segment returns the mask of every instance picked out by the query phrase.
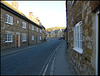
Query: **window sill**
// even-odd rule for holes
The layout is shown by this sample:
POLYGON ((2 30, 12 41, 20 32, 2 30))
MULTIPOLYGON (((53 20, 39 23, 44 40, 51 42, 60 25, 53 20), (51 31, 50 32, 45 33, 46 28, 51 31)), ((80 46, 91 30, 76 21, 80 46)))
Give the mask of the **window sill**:
POLYGON ((83 49, 79 48, 74 48, 72 49, 81 54, 83 53, 83 49))
POLYGON ((21 27, 24 29, 27 29, 23 27, 21 27))
POLYGON ((5 22, 6 24, 13 25, 12 23, 5 22))
POLYGON ((12 41, 4 41, 7 42, 14 42, 12 41))
POLYGON ((21 42, 27 42, 25 41, 27 40, 23 41, 21 42))

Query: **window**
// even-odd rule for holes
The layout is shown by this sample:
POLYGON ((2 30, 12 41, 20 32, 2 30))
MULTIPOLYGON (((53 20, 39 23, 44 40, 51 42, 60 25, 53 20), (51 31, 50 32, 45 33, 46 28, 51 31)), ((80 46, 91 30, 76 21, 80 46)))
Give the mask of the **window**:
POLYGON ((32 24, 32 29, 34 32, 34 26, 32 24))
POLYGON ((12 40, 12 36, 14 36, 10 33, 6 33, 5 36, 5 42, 14 42, 12 40))
POLYGON ((82 47, 83 49, 82 44, 82 21, 81 21, 75 25, 74 30, 74 50, 75 50, 81 54, 83 53, 83 51, 82 47))
POLYGON ((6 15, 6 23, 11 24, 9 25, 13 25, 13 17, 7 14, 6 15))
POLYGON ((32 36, 32 40, 34 40, 34 36, 32 36))
POLYGON ((22 42, 26 42, 26 34, 22 34, 22 42))
POLYGON ((26 29, 26 23, 24 22, 22 22, 22 28, 26 29))
POLYGON ((72 7, 74 5, 75 1, 75 0, 72 1, 72 7))
POLYGON ((40 39, 41 41, 41 37, 40 35, 40 39))
POLYGON ((19 20, 17 20, 17 23, 19 23, 19 20))
POLYGON ((41 30, 40 28, 40 32, 41 34, 41 30))
POLYGON ((38 33, 38 29, 37 27, 37 31, 38 33))

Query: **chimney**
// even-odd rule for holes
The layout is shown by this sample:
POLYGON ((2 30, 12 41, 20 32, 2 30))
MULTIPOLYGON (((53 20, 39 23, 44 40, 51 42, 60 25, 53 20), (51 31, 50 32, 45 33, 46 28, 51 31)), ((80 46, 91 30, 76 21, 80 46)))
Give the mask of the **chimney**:
POLYGON ((40 21, 38 17, 35 18, 37 19, 35 20, 40 21))
POLYGON ((29 12, 29 18, 32 19, 33 17, 33 13, 31 12, 29 12))
POLYGON ((12 6, 17 9, 18 9, 18 2, 15 1, 15 0, 13 1, 12 2, 12 6))

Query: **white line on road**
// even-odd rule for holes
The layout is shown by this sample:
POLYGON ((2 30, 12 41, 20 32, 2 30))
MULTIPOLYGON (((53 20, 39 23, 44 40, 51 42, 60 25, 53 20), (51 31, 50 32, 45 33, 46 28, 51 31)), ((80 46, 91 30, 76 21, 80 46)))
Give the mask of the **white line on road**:
MULTIPOLYGON (((46 61, 47 65, 45 64, 43 67, 45 67, 44 71, 42 75, 44 76, 46 74, 47 69, 52 58, 55 57, 56 54, 58 50, 58 48, 60 47, 61 43, 57 46, 56 50, 53 52, 52 56, 48 58, 47 61, 46 61), (47 63, 47 61, 49 62, 47 63), (45 67, 45 65, 47 66, 45 67), (48 60, 49 60, 49 61, 48 60)), ((42 69, 41 71, 43 70, 43 68, 42 69)), ((53 68, 54 66, 52 68, 53 68)), ((51 72, 50 73, 51 73, 51 72)), ((41 74, 41 73, 40 74, 41 74)))
POLYGON ((56 57, 54 57, 51 67, 50 75, 53 75, 54 66, 55 58, 56 57))

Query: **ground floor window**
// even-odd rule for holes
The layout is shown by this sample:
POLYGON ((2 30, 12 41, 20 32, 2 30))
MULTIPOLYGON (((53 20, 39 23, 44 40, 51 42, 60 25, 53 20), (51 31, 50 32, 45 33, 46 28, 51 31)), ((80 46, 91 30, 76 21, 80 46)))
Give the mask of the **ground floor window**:
POLYGON ((13 39, 12 41, 13 37, 12 33, 6 33, 5 36, 5 42, 13 42, 13 39))
POLYGON ((32 40, 34 40, 34 36, 32 36, 32 40))
POLYGON ((26 42, 26 34, 22 34, 22 42, 26 42))
POLYGON ((41 37, 40 35, 40 39, 41 41, 41 37))
POLYGON ((83 49, 82 44, 82 21, 81 21, 75 25, 74 30, 74 49, 78 52, 82 54, 83 52, 83 51, 82 47, 83 49))

